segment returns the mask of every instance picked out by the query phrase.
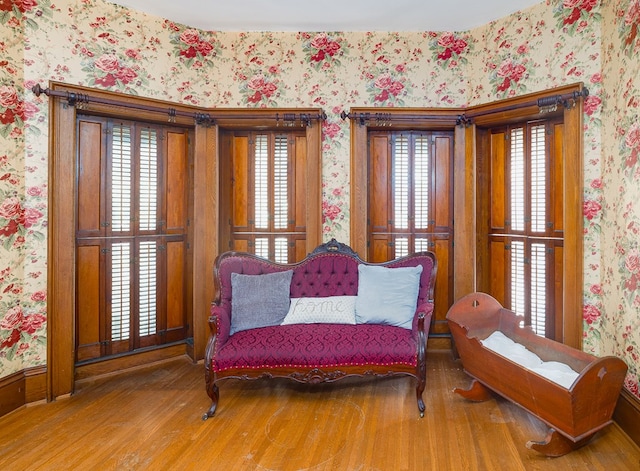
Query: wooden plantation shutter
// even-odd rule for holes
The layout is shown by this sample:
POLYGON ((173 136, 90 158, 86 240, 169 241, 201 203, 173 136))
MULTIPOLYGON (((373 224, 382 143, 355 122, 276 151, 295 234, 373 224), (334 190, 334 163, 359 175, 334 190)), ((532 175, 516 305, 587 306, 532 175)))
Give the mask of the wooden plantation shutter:
MULTIPOLYGON (((415 142, 414 153, 414 164, 413 168, 414 182, 414 207, 413 211, 414 227, 416 231, 424 231, 428 230, 430 223, 430 206, 431 196, 430 173, 431 167, 430 163, 429 140, 426 136, 422 136, 415 142)), ((430 250, 428 239, 420 234, 416 234, 414 245, 414 252, 425 251, 430 250)), ((447 222, 446 226, 450 225, 447 222)), ((448 185, 446 185, 449 191, 448 185)))
POLYGON ((105 228, 103 224, 106 203, 104 175, 107 168, 106 131, 107 127, 105 120, 91 120, 86 118, 78 120, 78 145, 77 160, 78 174, 76 204, 77 209, 76 250, 76 361, 97 358, 103 355, 106 326, 106 291, 105 287, 106 267, 104 254, 105 246, 104 238, 105 228))
POLYGON ((385 261, 390 259, 389 253, 392 242, 391 238, 392 220, 392 209, 391 205, 393 201, 392 180, 391 137, 387 134, 371 133, 369 140, 370 157, 369 172, 369 200, 370 212, 368 220, 369 224, 368 239, 369 261, 385 261))
POLYGON ((306 136, 300 132, 237 132, 230 132, 223 137, 231 155, 231 168, 224 170, 232 174, 229 243, 229 249, 254 253, 259 256, 282 263, 292 263, 306 257, 306 207, 304 191, 306 184, 306 136))
POLYGON ((399 131, 369 131, 369 137, 368 250, 368 261, 382 262, 420 251, 433 251, 438 261, 435 298, 442 300, 436 307, 432 332, 436 334, 449 332, 446 323, 446 313, 450 305, 452 268, 451 260, 453 243, 452 196, 453 134, 445 132, 399 131))
POLYGON ((116 122, 104 118, 79 117, 77 220, 76 240, 77 252, 77 361, 84 361, 186 339, 187 332, 187 284, 185 279, 187 258, 188 135, 186 130, 134 122, 116 122))
POLYGON ((431 250, 436 246, 438 240, 449 238, 451 191, 452 136, 426 132, 399 132, 393 133, 371 132, 369 140, 369 261, 385 261, 418 251, 431 250))
POLYGON ((553 338, 556 334, 556 316, 559 320, 562 315, 562 245, 563 241, 562 222, 562 123, 554 121, 539 121, 491 130, 490 199, 491 203, 489 248, 490 260, 490 292, 499 302, 523 316, 527 325, 531 325, 537 334, 553 338))

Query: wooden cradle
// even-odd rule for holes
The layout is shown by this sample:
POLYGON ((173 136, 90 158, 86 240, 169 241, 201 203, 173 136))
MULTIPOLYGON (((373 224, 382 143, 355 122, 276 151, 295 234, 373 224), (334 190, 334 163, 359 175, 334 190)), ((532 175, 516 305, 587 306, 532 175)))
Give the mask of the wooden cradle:
POLYGON ((491 398, 490 389, 523 408, 551 427, 544 441, 529 441, 526 446, 549 456, 561 456, 587 443, 596 432, 612 422, 612 417, 626 374, 627 366, 621 359, 614 357, 599 358, 555 341, 536 335, 530 327, 519 327, 522 317, 503 307, 492 297, 483 293, 473 293, 462 298, 453 305, 447 315, 448 323, 465 372, 474 378, 468 390, 457 388, 455 392, 470 400, 483 401, 491 398), (556 361, 566 364, 580 374, 568 389, 484 347, 480 342, 497 330, 539 356, 542 361, 556 361))

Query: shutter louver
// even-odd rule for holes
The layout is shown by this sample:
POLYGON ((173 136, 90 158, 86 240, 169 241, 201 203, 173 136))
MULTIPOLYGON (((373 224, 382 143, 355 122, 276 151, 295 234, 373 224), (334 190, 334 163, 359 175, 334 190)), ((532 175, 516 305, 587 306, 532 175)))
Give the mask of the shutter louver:
POLYGON ((546 214, 547 200, 546 179, 547 180, 546 170, 545 125, 536 125, 531 128, 531 141, 530 145, 531 149, 531 181, 530 185, 531 205, 531 231, 541 233, 546 232, 546 224, 547 216, 546 214))
POLYGON ((523 316, 525 315, 525 248, 523 241, 511 241, 511 304, 510 308, 517 314, 523 316))
POLYGON ((288 263, 288 241, 286 237, 276 237, 274 241, 275 251, 274 260, 278 263, 288 263))
MULTIPOLYGON (((429 193, 429 140, 427 136, 417 136, 415 141, 414 164, 414 190, 415 212, 415 220, 414 225, 415 229, 427 229, 429 225, 429 202, 430 198, 429 193)), ((416 240, 416 251, 425 249, 418 249, 416 240)))
POLYGON ((127 242, 111 244, 111 341, 129 340, 130 335, 131 303, 131 277, 130 273, 131 251, 131 244, 127 242))
POLYGON ((415 241, 415 251, 418 252, 428 251, 429 249, 429 243, 428 239, 424 238, 416 238, 415 241))
POLYGON ((538 335, 545 336, 545 323, 547 299, 546 298, 546 289, 547 285, 546 278, 546 252, 544 244, 536 243, 531 244, 531 326, 538 335))
POLYGON ((254 253, 258 256, 268 259, 269 257, 269 243, 268 238, 256 238, 255 241, 254 253))
POLYGON ((112 135, 111 188, 111 227, 113 232, 127 232, 131 230, 131 224, 132 210, 131 206, 132 194, 132 161, 131 128, 125 125, 114 125, 112 135))
POLYGON ((511 176, 510 180, 511 186, 510 198, 511 208, 511 229, 514 231, 524 231, 525 227, 525 186, 524 143, 523 128, 512 129, 511 136, 511 164, 510 168, 511 176))
POLYGON ((409 229, 409 214, 408 210, 409 198, 409 145, 407 136, 401 135, 395 139, 393 161, 394 213, 394 223, 395 229, 409 229))
POLYGON ((261 134, 256 136, 255 141, 255 146, 254 171, 255 175, 254 180, 255 222, 255 227, 261 229, 268 229, 269 204, 268 195, 269 188, 268 183, 268 144, 267 135, 261 134))
POLYGON ((139 279, 138 297, 139 307, 139 335, 144 336, 156 333, 156 314, 157 310, 156 296, 157 288, 156 284, 157 276, 156 272, 157 262, 157 247, 155 242, 151 241, 141 241, 139 247, 138 277, 139 279))
POLYGON ((140 137, 139 178, 139 215, 139 229, 142 231, 151 231, 156 229, 157 225, 158 181, 158 173, 157 136, 155 130, 147 129, 142 129, 140 137))
POLYGON ((289 158, 288 153, 288 141, 286 136, 276 136, 275 141, 274 164, 274 229, 287 229, 289 217, 288 198, 288 162, 289 158))
POLYGON ((395 248, 394 258, 398 258, 409 254, 409 242, 408 238, 404 237, 399 237, 395 239, 394 249, 395 248))

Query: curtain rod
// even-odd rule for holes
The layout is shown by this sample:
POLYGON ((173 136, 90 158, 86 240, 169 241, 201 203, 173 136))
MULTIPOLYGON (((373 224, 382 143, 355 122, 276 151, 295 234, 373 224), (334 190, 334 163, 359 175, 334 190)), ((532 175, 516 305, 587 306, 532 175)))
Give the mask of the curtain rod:
POLYGON ((321 121, 327 119, 326 113, 322 111, 316 114, 308 113, 284 113, 262 114, 248 113, 242 110, 226 112, 220 114, 200 112, 189 112, 169 107, 165 107, 137 104, 119 100, 92 96, 88 94, 54 90, 42 87, 37 83, 31 90, 38 97, 42 94, 51 97, 59 97, 66 98, 69 106, 82 108, 91 103, 134 109, 167 115, 169 122, 174 122, 177 116, 193 118, 196 124, 209 126, 214 124, 216 119, 273 119, 278 126, 281 121, 284 126, 293 127, 298 120, 300 126, 311 126, 313 120, 321 121))
POLYGON ((430 121, 449 122, 459 124, 464 121, 464 114, 460 115, 453 115, 449 116, 443 115, 413 114, 409 113, 371 112, 348 113, 343 110, 340 115, 342 120, 350 119, 355 120, 362 126, 376 126, 380 127, 391 126, 393 122, 410 121, 430 121))
POLYGON ((377 126, 379 127, 390 126, 395 122, 419 121, 422 122, 431 120, 436 121, 444 121, 449 120, 457 125, 469 125, 473 123, 473 118, 495 113, 515 110, 535 106, 539 107, 539 113, 544 113, 555 112, 560 105, 567 109, 573 107, 580 98, 585 98, 589 95, 589 91, 586 87, 578 91, 562 94, 544 97, 534 100, 502 105, 504 106, 492 107, 486 111, 471 111, 462 113, 456 116, 450 116, 404 113, 398 111, 393 113, 387 112, 371 112, 349 113, 343 111, 340 116, 344 120, 349 119, 357 121, 360 126, 377 126))
POLYGON ((517 103, 509 104, 497 107, 492 107, 486 111, 471 111, 465 114, 471 125, 472 118, 498 112, 510 111, 535 106, 539 107, 539 113, 544 113, 555 112, 559 106, 569 109, 573 107, 580 98, 586 98, 589 94, 588 88, 584 87, 580 90, 563 94, 547 96, 534 100, 517 103))

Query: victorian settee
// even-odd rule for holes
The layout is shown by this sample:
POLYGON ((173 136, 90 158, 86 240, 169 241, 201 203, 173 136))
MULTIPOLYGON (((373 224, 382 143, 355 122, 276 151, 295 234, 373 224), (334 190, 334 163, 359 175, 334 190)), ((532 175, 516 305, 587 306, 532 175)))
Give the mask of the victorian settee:
POLYGON ((213 403, 202 419, 214 416, 218 405, 220 381, 227 379, 287 378, 302 383, 319 383, 336 381, 346 377, 370 375, 377 376, 408 375, 417 379, 416 394, 420 416, 424 415, 425 405, 422 398, 426 379, 426 345, 433 308, 433 294, 436 266, 434 254, 430 252, 415 253, 389 262, 376 264, 365 262, 347 245, 333 240, 317 248, 303 260, 295 264, 279 264, 244 252, 225 252, 217 257, 214 269, 216 298, 211 307, 209 322, 210 334, 205 356, 206 390, 213 403))

